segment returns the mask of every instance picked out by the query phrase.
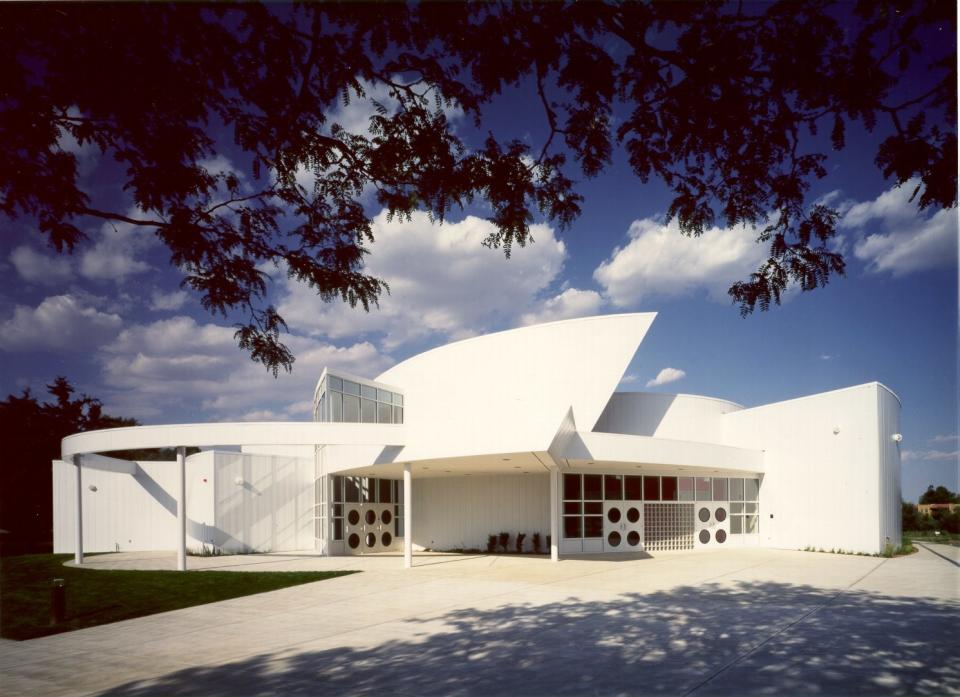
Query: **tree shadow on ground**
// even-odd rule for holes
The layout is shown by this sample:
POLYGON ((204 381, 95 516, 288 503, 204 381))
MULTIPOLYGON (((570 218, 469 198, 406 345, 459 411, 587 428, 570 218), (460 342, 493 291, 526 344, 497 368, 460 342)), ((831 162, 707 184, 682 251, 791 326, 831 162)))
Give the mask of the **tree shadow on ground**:
MULTIPOLYGON (((300 645, 222 665, 191 668, 113 688, 108 695, 311 694, 352 695, 528 695, 759 694, 796 695, 945 694, 960 690, 955 623, 960 603, 849 591, 831 592, 803 585, 738 582, 621 595, 612 600, 594 601, 572 598, 559 602, 505 604, 491 609, 461 609, 428 617, 383 622, 359 633, 342 634, 343 646, 319 650, 300 645), (404 636, 404 640, 380 640, 387 636, 404 636)), ((323 618, 313 614, 308 622, 323 624, 323 618)), ((329 628, 318 629, 318 639, 329 635, 329 628)))

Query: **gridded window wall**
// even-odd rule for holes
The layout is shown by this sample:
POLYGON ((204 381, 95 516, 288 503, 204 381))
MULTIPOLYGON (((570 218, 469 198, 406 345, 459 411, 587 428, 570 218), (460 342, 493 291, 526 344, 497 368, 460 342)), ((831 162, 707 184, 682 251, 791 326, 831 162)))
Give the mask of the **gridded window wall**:
POLYGON ((752 534, 759 534, 758 500, 759 492, 759 479, 730 479, 730 531, 731 535, 752 534))
POLYGON ((403 394, 380 387, 375 383, 362 382, 328 373, 317 391, 314 407, 314 420, 322 422, 339 422, 403 424, 404 401, 403 394))

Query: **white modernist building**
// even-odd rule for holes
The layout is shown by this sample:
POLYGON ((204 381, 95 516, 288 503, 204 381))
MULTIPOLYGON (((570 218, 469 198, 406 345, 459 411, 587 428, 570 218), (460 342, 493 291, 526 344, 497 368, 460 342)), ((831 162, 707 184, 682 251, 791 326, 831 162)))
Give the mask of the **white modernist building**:
POLYGON ((615 391, 655 317, 654 313, 598 316, 543 324, 467 339, 416 355, 371 380, 327 368, 315 386, 313 422, 194 424, 124 428, 74 434, 62 440, 62 459, 53 463, 54 549, 82 556, 82 551, 179 549, 179 568, 185 568, 187 550, 246 551, 312 550, 330 555, 402 552, 408 566, 415 550, 484 549, 490 536, 508 531, 512 549, 522 533, 526 552, 538 543, 553 556, 714 548, 749 545, 795 549, 808 547, 874 553, 900 543, 899 399, 887 387, 875 382, 752 408, 710 397, 615 391), (114 450, 178 447, 178 462, 131 462, 103 455, 114 450), (189 445, 206 449, 185 459, 189 445))

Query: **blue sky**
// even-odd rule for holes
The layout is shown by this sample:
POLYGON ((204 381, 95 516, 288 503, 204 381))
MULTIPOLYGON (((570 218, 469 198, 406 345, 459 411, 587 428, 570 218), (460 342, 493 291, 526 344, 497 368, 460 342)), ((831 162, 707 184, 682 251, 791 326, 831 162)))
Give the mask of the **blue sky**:
MULTIPOLYGON (((848 149, 830 156, 828 177, 815 183, 809 200, 826 199, 842 212, 840 243, 848 264, 847 276, 811 293, 789 292, 783 306, 742 318, 725 293, 731 283, 746 277, 766 254, 752 230, 715 228, 692 240, 663 222, 670 195, 660 183, 642 184, 631 174, 620 152, 602 177, 580 183, 584 214, 563 233, 542 220, 533 229, 535 244, 514 250, 511 260, 479 244, 490 230, 482 205, 453 215, 444 226, 432 225, 424 215, 393 224, 370 202, 377 241, 370 247, 369 272, 388 281, 393 292, 370 315, 340 304, 327 304, 274 268, 271 298, 291 326, 286 341, 298 357, 292 374, 275 379, 235 346, 231 320, 208 315, 190 293, 179 289, 180 273, 169 265, 166 250, 150 235, 123 225, 88 224, 89 240, 71 255, 56 256, 26 221, 6 222, 0 249, 0 353, 5 365, 0 385, 4 395, 29 387, 38 395, 56 375, 66 375, 82 391, 102 399, 108 412, 150 423, 247 419, 307 419, 314 382, 324 364, 371 377, 401 359, 451 340, 540 321, 611 312, 656 311, 660 314, 622 381, 621 388, 714 395, 750 406, 876 380, 892 388, 902 399, 904 497, 914 501, 931 482, 958 490, 957 392, 958 280, 956 210, 919 212, 907 199, 912 188, 897 189, 882 179, 872 160, 884 127, 872 134, 851 126, 848 149)), ((544 126, 522 90, 496 102, 483 127, 538 143, 544 126)), ((86 187, 107 206, 130 207, 114 193, 110 169, 93 150, 65 141, 61 146, 78 153, 86 187)), ((363 130, 370 108, 357 100, 330 116, 350 129, 363 130)), ((211 169, 238 167, 229 150, 206 165, 211 169)), ((479 135, 453 111, 451 115, 467 142, 479 135)))

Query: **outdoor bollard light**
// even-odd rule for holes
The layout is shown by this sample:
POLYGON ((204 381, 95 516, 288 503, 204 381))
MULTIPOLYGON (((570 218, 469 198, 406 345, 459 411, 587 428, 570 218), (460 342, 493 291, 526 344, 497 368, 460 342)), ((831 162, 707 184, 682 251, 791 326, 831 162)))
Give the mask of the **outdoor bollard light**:
POLYGON ((52 580, 51 593, 51 613, 50 624, 55 625, 63 622, 65 615, 65 581, 61 578, 56 578, 52 580))

